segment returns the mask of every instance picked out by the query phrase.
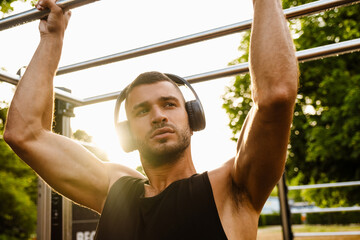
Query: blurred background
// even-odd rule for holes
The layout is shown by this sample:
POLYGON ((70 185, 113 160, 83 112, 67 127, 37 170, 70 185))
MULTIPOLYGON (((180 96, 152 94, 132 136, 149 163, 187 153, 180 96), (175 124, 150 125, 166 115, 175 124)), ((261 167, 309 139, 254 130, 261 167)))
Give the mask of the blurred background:
MULTIPOLYGON (((300 85, 291 133, 286 170, 286 181, 289 186, 346 182, 355 182, 350 187, 331 187, 290 190, 288 194, 294 232, 359 232, 360 173, 360 56, 358 52, 346 54, 300 64, 300 85), (330 208, 338 210, 323 211, 330 208)), ((161 0, 128 2, 112 0, 103 0, 72 10, 72 16, 66 34, 60 67, 168 40, 251 19, 253 11, 251 0, 199 1, 186 0, 177 2, 161 0)), ((55 86, 69 89, 75 97, 85 98, 121 90, 140 73, 153 70, 172 73, 185 77, 248 62, 249 30, 177 48, 123 61, 62 75, 55 77, 55 86)), ((247 113, 251 106, 250 75, 244 74, 238 76, 221 78, 193 85, 201 100, 206 114, 207 128, 203 131, 195 133, 192 139, 193 159, 198 172, 212 170, 236 154, 236 140, 247 113)), ((36 238, 37 177, 11 150, 0 136, 0 239, 23 239, 36 238)), ((138 153, 125 154, 120 148, 113 125, 114 100, 73 109, 75 116, 71 118, 72 138, 83 142, 88 149, 105 161, 115 161, 141 171, 138 153)), ((359 5, 354 4, 289 21, 297 51, 359 38, 359 5)), ((26 67, 39 42, 38 21, 1 31, 0 67, 3 72, 15 75, 20 68, 26 67)), ((258 239, 282 239, 280 224, 278 192, 276 187, 264 208, 259 221, 260 228, 258 239)), ((6 114, 14 91, 14 86, 0 81, 0 133, 1 137, 6 118, 6 114)), ((3 18, 32 8, 34 3, 30 1, 2 0, 0 4, 3 18)), ((314 1, 299 0, 295 1, 283 0, 284 9, 314 1)), ((328 237, 322 239, 358 239, 360 235, 328 237)))

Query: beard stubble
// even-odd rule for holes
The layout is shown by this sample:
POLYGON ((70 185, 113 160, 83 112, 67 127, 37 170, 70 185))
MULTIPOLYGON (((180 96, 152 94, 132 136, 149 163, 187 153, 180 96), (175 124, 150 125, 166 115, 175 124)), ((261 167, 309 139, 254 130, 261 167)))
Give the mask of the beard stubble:
POLYGON ((164 165, 170 165, 176 162, 183 155, 186 148, 190 145, 191 133, 189 126, 183 129, 179 129, 175 126, 171 124, 165 123, 160 123, 162 124, 155 125, 150 132, 146 134, 145 140, 136 139, 136 141, 139 152, 143 159, 145 159, 147 164, 153 167, 158 167, 164 165), (150 137, 154 131, 163 127, 169 127, 173 129, 178 138, 177 142, 170 145, 168 143, 167 145, 168 139, 161 139, 158 141, 156 146, 150 146, 149 141, 150 137))

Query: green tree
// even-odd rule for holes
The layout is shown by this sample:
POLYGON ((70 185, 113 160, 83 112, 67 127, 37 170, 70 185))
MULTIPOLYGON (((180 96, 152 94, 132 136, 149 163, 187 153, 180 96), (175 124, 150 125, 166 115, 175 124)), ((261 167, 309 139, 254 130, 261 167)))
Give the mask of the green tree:
MULTIPOLYGON (((0 11, 3 13, 8 13, 14 10, 12 6, 10 5, 14 2, 18 1, 20 0, 0 0, 0 11)), ((32 5, 33 5, 38 1, 34 0, 32 0, 30 1, 32 5)), ((25 2, 29 1, 27 0, 21 0, 19 1, 25 2)))
POLYGON ((12 1, 13 2, 17 0, 0 0, 0 4, 1 8, 0 11, 4 13, 9 13, 7 12, 13 11, 13 9, 11 5, 12 1))
POLYGON ((81 141, 88 143, 92 142, 92 136, 90 136, 83 130, 79 130, 81 129, 77 130, 73 133, 73 138, 78 140, 81 141))
MULTIPOLYGON (((300 64, 300 83, 291 132, 288 158, 286 167, 287 177, 291 185, 360 180, 360 66, 360 53, 353 53, 300 64)), ((353 5, 290 21, 290 25, 296 39, 294 41, 297 50, 301 50, 352 39, 360 37, 360 14, 360 5, 353 5)), ((247 74, 235 77, 233 86, 228 87, 223 97, 223 106, 226 110, 230 119, 229 125, 236 137, 252 104, 250 94, 250 76, 247 74)), ((360 203, 360 192, 358 187, 310 190, 302 191, 302 196, 305 200, 313 202, 320 206, 346 206, 360 203)), ((243 40, 239 49, 243 55, 229 64, 236 64, 248 61, 249 31, 243 35, 243 40)), ((304 0, 283 0, 284 8, 311 2, 304 0)))
POLYGON ((142 165, 141 165, 137 167, 136 166, 136 170, 145 176, 146 176, 146 174, 144 170, 142 165))
MULTIPOLYGON (((8 103, 1 101, 0 106, 0 189, 0 240, 27 239, 33 234, 35 233, 36 225, 36 215, 37 210, 36 206, 37 196, 37 176, 11 149, 5 142, 2 137, 8 108, 8 103)), ((3 14, 9 13, 14 10, 11 4, 18 0, 0 0, 0 12, 3 14)), ((31 4, 34 5, 37 0, 30 0, 31 4)), ((26 3, 29 0, 19 0, 26 3)))
MULTIPOLYGON (((36 212, 37 190, 37 177, 35 173, 20 159, 17 156, 4 141, 1 136, 0 141, 0 223, 0 239, 28 239, 31 235, 35 233, 36 225, 36 212)), ((0 105, 0 135, 3 136, 4 124, 6 119, 6 115, 8 107, 6 103, 2 102, 0 105)))
POLYGON ((109 161, 108 157, 106 153, 106 152, 99 148, 94 145, 90 144, 92 143, 92 136, 88 135, 85 130, 77 130, 72 134, 72 138, 85 143, 89 143, 89 145, 84 145, 87 149, 100 159, 104 161, 109 161))
MULTIPOLYGON (((18 157, 4 141, 2 137, 8 108, 8 104, 4 102, 0 102, 0 188, 0 240, 5 240, 28 239, 33 235, 35 235, 37 215, 37 177, 33 170, 18 157)), ((88 144, 87 149, 104 161, 108 161, 106 153, 94 146, 88 144)), ((84 130, 77 130, 73 137, 78 140, 90 143, 92 139, 84 130)))

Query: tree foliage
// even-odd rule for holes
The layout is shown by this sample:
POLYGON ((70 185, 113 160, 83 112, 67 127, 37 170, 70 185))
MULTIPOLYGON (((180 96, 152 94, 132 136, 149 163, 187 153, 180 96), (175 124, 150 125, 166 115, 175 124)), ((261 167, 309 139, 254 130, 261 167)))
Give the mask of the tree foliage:
MULTIPOLYGON (((5 13, 9 13, 13 11, 14 10, 12 6, 10 5, 14 2, 18 1, 20 0, 0 0, 0 11, 5 14, 5 13)), ((37 0, 32 0, 30 1, 33 6, 37 0)), ((26 2, 30 0, 28 0, 21 0, 19 1, 26 2)))
MULTIPOLYGON (((11 149, 4 141, 1 137, 0 140, 0 222, 0 240, 7 240, 28 239, 33 235, 35 235, 37 215, 37 184, 38 178, 31 168, 22 161, 11 149)), ((6 121, 6 117, 8 108, 8 104, 4 102, 0 102, 0 136, 3 135, 4 126, 6 121)), ((90 143, 92 139, 84 130, 77 130, 74 134, 74 138, 78 140, 90 143)), ((87 148, 98 157, 104 161, 108 161, 106 153, 96 147, 89 145, 87 148)))
POLYGON ((3 13, 7 13, 11 11, 13 11, 13 6, 12 8, 11 3, 15 2, 17 0, 0 0, 0 4, 1 8, 0 11, 3 13))
POLYGON ((88 143, 92 142, 92 136, 90 136, 83 130, 77 129, 79 130, 77 130, 73 133, 73 137, 74 139, 88 143))
MULTIPOLYGON (((22 160, 17 157, 1 137, 0 142, 0 207, 0 239, 28 239, 31 235, 35 233, 36 225, 36 212, 37 190, 37 176, 22 160)), ((0 134, 2 137, 8 107, 4 102, 0 106, 0 134)))
POLYGON ((86 148, 96 156, 103 161, 109 161, 108 157, 105 151, 96 146, 91 144, 92 142, 92 136, 88 135, 86 131, 82 130, 78 129, 80 130, 76 130, 72 135, 72 138, 79 141, 86 143, 89 143, 89 145, 84 145, 85 147, 86 148))
MULTIPOLYGON (((291 133, 286 170, 288 179, 292 185, 360 180, 360 174, 360 53, 352 53, 304 63, 300 63, 300 83, 291 133)), ((360 38, 360 5, 354 5, 323 12, 316 15, 304 17, 290 22, 291 29, 296 37, 294 41, 297 50, 301 50, 352 39, 360 38)), ((252 103, 250 95, 250 76, 247 74, 236 77, 233 86, 228 87, 223 97, 224 101, 223 106, 226 110, 230 119, 230 125, 235 137, 239 132, 252 103)), ((302 192, 302 196, 308 201, 314 202, 320 206, 343 206, 352 205, 360 202, 360 192, 358 187, 308 190, 302 192)), ((243 55, 229 64, 236 64, 248 61, 249 31, 243 35, 240 51, 243 55)), ((304 0, 291 1, 283 0, 284 8, 309 2, 304 0)))

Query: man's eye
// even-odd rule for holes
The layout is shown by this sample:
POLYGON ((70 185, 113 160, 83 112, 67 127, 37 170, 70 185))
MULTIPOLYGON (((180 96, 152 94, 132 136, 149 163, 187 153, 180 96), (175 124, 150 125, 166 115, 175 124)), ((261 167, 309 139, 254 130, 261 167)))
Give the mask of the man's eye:
POLYGON ((136 112, 136 116, 140 116, 145 114, 149 111, 146 109, 142 109, 136 112))
POLYGON ((169 107, 174 107, 177 105, 171 102, 168 102, 164 104, 166 105, 164 106, 169 107))

